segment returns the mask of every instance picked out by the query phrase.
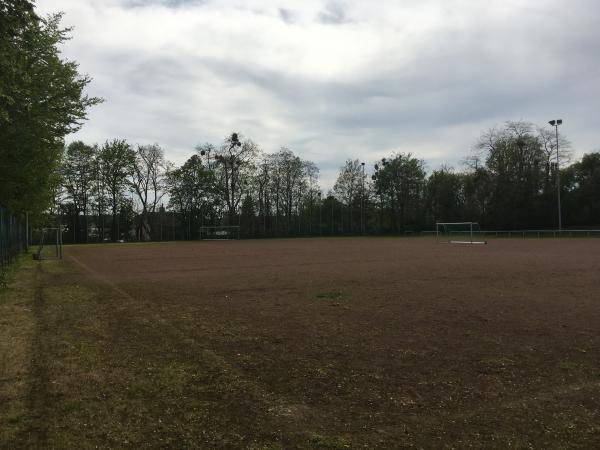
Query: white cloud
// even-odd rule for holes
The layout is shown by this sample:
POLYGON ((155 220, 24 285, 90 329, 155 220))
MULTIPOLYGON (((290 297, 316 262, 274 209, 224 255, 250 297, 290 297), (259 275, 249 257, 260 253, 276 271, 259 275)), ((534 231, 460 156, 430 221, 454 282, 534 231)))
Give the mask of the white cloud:
POLYGON ((560 115, 565 121, 563 129, 579 153, 597 148, 598 119, 594 102, 600 92, 600 72, 596 59, 600 53, 599 8, 593 0, 580 0, 566 5, 556 0, 507 0, 503 2, 478 2, 467 0, 382 1, 378 2, 310 0, 300 2, 219 0, 106 0, 102 2, 77 0, 37 0, 40 12, 65 11, 63 25, 74 26, 73 39, 64 45, 64 55, 79 62, 81 70, 94 78, 87 92, 104 97, 107 102, 91 110, 89 123, 74 137, 92 142, 121 137, 138 143, 157 142, 166 148, 169 157, 179 163, 192 154, 195 144, 207 141, 217 143, 232 130, 239 130, 270 152, 284 145, 321 165, 324 188, 330 187, 337 168, 349 157, 372 161, 393 151, 408 151, 427 160, 431 169, 446 161, 456 166, 482 130, 510 119, 526 119, 541 123, 560 115))

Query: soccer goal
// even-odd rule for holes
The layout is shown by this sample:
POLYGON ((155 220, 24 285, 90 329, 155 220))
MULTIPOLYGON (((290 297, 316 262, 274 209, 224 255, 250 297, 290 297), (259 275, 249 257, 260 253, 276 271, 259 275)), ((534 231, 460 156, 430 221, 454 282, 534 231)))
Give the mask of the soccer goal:
POLYGON ((240 226, 204 226, 200 228, 200 240, 236 240, 240 238, 240 226))
POLYGON ((37 260, 50 259, 62 259, 62 230, 59 226, 58 228, 44 228, 37 230, 36 229, 38 248, 33 254, 33 258, 37 260))
POLYGON ((436 225, 436 235, 438 243, 465 244, 487 244, 487 241, 479 240, 480 231, 481 231, 478 223, 474 222, 456 222, 450 223, 438 222, 436 225))

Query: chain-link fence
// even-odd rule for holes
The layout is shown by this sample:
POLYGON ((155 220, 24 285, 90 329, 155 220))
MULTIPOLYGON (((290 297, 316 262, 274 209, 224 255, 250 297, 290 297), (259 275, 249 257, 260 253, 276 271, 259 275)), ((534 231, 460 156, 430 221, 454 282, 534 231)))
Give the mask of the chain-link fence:
POLYGON ((4 270, 19 253, 27 249, 27 227, 25 218, 19 217, 12 214, 6 209, 0 206, 0 271, 4 270))

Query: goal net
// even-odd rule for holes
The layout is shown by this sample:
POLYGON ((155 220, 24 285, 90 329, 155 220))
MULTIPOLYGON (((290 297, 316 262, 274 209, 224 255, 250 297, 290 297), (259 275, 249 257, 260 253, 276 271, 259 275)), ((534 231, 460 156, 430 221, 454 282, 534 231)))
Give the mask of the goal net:
POLYGON ((200 228, 200 240, 235 240, 240 238, 240 226, 204 226, 200 228))
POLYGON ((45 259, 62 259, 62 233, 61 228, 43 228, 35 231, 32 241, 33 243, 37 242, 38 248, 33 254, 34 259, 40 260, 45 259))
POLYGON ((486 244, 487 242, 480 239, 480 228, 478 223, 474 222, 456 222, 450 223, 438 222, 436 225, 436 235, 438 243, 467 244, 486 244))

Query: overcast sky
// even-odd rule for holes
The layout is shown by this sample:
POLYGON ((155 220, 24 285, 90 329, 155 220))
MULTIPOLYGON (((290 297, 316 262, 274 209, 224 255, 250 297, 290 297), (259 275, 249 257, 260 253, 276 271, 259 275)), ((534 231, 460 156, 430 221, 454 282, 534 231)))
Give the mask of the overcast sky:
POLYGON ((218 144, 234 130, 255 141, 267 153, 284 146, 319 165, 324 189, 331 187, 338 168, 348 158, 360 158, 371 168, 374 161, 395 151, 410 152, 426 161, 430 171, 445 163, 457 168, 482 131, 510 120, 527 120, 541 125, 552 119, 563 118, 561 130, 572 143, 575 156, 600 148, 600 4, 595 0, 508 0, 496 1, 466 0, 291 1, 245 0, 37 0, 39 13, 64 12, 63 26, 74 26, 73 39, 62 48, 65 56, 80 63, 80 70, 94 78, 86 91, 107 101, 93 108, 83 129, 68 138, 101 144, 107 139, 124 138, 133 143, 160 143, 171 161, 180 164, 193 154, 195 145, 206 142, 218 144))

